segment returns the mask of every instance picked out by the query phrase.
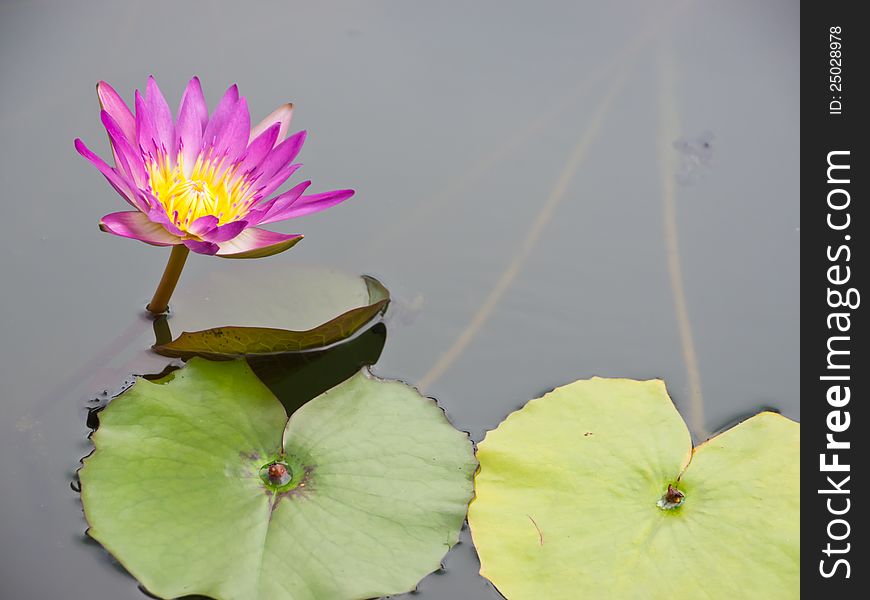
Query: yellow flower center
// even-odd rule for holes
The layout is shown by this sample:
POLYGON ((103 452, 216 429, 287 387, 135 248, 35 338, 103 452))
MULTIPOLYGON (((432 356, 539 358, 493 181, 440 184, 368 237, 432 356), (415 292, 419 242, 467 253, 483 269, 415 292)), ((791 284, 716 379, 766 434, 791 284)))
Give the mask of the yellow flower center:
POLYGON ((237 175, 235 165, 223 169, 221 161, 213 162, 200 156, 187 176, 185 172, 182 155, 180 153, 173 168, 167 159, 160 159, 147 165, 151 190, 176 226, 186 231, 194 221, 203 216, 212 215, 218 218, 219 225, 237 220, 247 214, 251 204, 250 183, 243 177, 237 175))

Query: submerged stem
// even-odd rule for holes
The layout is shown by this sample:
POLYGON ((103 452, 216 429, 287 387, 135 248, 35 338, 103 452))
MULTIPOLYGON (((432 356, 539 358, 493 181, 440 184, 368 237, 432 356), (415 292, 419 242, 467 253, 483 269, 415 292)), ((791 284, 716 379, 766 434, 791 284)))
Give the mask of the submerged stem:
POLYGON ((189 252, 188 248, 181 243, 172 247, 170 256, 162 277, 154 294, 151 301, 147 306, 147 310, 153 314, 161 314, 167 311, 170 298, 175 289, 189 252))

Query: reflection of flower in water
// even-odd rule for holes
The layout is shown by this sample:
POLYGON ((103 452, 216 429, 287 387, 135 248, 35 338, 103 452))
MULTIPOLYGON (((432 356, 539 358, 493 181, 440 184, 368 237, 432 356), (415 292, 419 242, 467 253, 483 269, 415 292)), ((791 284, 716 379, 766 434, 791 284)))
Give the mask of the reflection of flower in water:
POLYGON ((690 184, 702 178, 707 170, 712 166, 714 133, 706 131, 694 138, 681 138, 673 142, 673 146, 680 154, 680 163, 676 175, 678 182, 682 184, 690 184))

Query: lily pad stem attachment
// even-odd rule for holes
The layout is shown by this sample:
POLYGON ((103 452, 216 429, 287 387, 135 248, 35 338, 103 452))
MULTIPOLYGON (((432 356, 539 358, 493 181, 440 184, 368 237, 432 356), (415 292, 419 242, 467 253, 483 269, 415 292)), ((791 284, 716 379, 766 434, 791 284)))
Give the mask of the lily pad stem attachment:
POLYGON ((149 312, 155 315, 159 315, 165 313, 168 309, 169 301, 175 289, 190 250, 183 244, 173 245, 171 253, 162 277, 154 294, 152 299, 146 307, 149 312))
POLYGON ((664 510, 670 510, 682 505, 686 495, 672 484, 668 484, 667 490, 657 503, 658 507, 664 510))

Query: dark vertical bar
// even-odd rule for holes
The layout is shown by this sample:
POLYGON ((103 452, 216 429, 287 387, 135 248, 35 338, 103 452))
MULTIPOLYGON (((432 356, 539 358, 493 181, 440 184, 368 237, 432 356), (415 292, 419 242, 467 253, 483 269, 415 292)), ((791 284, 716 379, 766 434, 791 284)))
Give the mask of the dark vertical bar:
POLYGON ((868 480, 865 465, 870 433, 866 424, 870 374, 866 309, 862 305, 870 263, 867 259, 867 239, 870 235, 868 134, 863 113, 869 109, 866 81, 870 68, 867 58, 868 35, 866 22, 858 16, 861 3, 814 1, 801 4, 801 278, 802 476, 801 527, 802 593, 808 598, 867 598, 868 578, 867 556, 866 503, 868 480))

